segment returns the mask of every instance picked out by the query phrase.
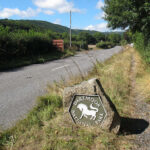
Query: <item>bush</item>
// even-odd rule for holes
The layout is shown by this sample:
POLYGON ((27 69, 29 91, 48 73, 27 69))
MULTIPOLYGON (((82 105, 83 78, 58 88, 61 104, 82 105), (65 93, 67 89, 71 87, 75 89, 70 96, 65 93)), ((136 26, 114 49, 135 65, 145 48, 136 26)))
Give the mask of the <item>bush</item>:
POLYGON ((144 37, 143 33, 136 33, 134 36, 134 38, 135 48, 139 51, 143 58, 146 63, 150 64, 150 39, 145 39, 145 35, 144 37))
POLYGON ((56 51, 56 47, 55 49, 52 45, 52 41, 51 37, 48 36, 48 34, 37 32, 30 30, 31 31, 18 30, 13 32, 9 32, 9 28, 5 28, 1 26, 0 29, 0 58, 3 59, 7 60, 7 59, 19 57, 26 56, 39 55, 44 54, 48 52, 56 51))
POLYGON ((97 42, 96 47, 105 49, 110 48, 112 48, 114 45, 114 43, 106 41, 107 42, 104 41, 102 41, 98 43, 97 42))
MULTIPOLYGON (((88 49, 88 44, 86 42, 82 41, 72 41, 72 47, 74 50, 87 49, 88 49)), ((66 40, 64 42, 64 48, 67 49, 70 47, 70 41, 66 40)))
POLYGON ((127 45, 128 42, 124 39, 122 40, 121 40, 120 44, 123 46, 127 45))

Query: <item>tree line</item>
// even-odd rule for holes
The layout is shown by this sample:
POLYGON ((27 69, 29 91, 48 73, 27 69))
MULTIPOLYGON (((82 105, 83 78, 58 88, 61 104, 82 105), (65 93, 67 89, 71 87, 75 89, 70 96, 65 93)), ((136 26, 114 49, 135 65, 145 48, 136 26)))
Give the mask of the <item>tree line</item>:
MULTIPOLYGON (((34 28, 28 29, 30 28, 18 29, 14 28, 14 27, 0 25, 0 59, 3 60, 7 60, 16 58, 20 58, 25 56, 29 56, 40 55, 48 53, 53 53, 58 52, 57 48, 52 45, 52 40, 55 39, 63 39, 64 41, 64 46, 66 50, 69 49, 69 33, 65 32, 64 33, 54 32, 50 30, 42 31, 34 28)), ((120 45, 121 41, 123 40, 125 36, 123 34, 119 33, 109 33, 109 34, 97 32, 93 34, 90 34, 86 32, 81 32, 78 34, 73 34, 72 37, 72 49, 69 50, 75 50, 75 51, 83 49, 88 49, 88 44, 97 44, 97 47, 104 48, 110 48, 116 45, 120 45)))

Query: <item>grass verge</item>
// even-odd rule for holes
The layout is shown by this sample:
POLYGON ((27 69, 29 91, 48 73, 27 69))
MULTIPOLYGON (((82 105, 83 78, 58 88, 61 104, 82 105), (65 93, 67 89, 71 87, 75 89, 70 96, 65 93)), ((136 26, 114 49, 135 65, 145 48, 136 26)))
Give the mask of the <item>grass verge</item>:
POLYGON ((135 52, 135 54, 137 66, 138 70, 137 68, 136 83, 137 84, 136 87, 137 90, 145 101, 146 103, 150 104, 150 68, 149 66, 141 56, 138 52, 135 52))
POLYGON ((17 123, 15 127, 6 131, 0 132, 0 149, 5 150, 20 150, 35 150, 33 149, 40 150, 38 149, 45 150, 100 150, 128 150, 132 148, 132 144, 130 141, 132 137, 121 135, 115 135, 106 131, 95 128, 85 128, 74 125, 70 125, 63 121, 62 96, 62 92, 64 87, 73 85, 79 83, 84 80, 95 77, 99 78, 106 92, 110 97, 118 110, 121 116, 129 116, 131 112, 132 108, 129 101, 129 92, 130 77, 129 77, 131 65, 131 50, 127 50, 114 56, 110 59, 103 63, 97 63, 93 69, 87 76, 79 76, 73 77, 71 76, 70 80, 66 81, 62 79, 61 83, 57 83, 48 86, 48 95, 38 99, 37 106, 28 114, 27 118, 17 123))

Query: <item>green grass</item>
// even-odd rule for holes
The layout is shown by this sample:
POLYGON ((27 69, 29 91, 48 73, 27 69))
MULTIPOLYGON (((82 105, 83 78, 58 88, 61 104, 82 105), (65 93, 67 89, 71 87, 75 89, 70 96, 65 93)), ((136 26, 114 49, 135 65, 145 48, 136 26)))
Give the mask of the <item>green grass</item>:
POLYGON ((30 131, 32 127, 40 128, 44 125, 44 121, 47 121, 51 119, 56 115, 56 111, 58 111, 58 109, 62 107, 62 99, 60 96, 54 95, 46 95, 48 96, 39 97, 37 101, 37 104, 24 120, 20 121, 16 124, 16 126, 9 130, 7 130, 1 133, 0 136, 0 149, 3 145, 7 145, 10 146, 10 145, 18 140, 20 135, 23 134, 24 134, 24 132, 30 131))

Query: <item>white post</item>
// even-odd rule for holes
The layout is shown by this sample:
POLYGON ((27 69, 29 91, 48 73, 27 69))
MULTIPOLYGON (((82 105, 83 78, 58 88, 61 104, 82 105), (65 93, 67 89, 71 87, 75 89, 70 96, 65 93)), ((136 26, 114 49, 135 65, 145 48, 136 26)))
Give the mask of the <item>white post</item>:
POLYGON ((72 46, 71 35, 71 16, 72 14, 70 9, 70 48, 72 46))

